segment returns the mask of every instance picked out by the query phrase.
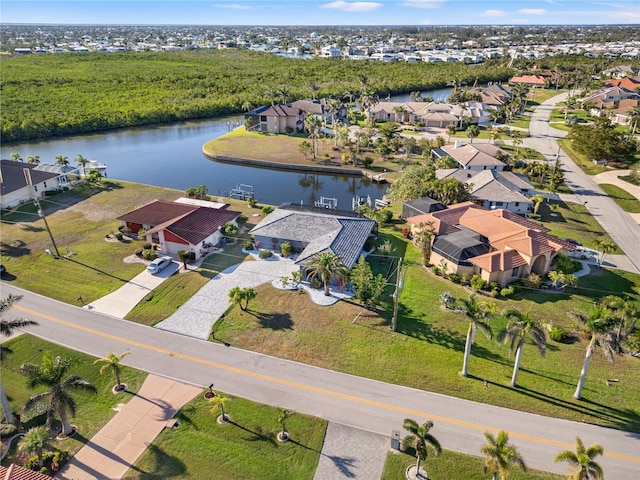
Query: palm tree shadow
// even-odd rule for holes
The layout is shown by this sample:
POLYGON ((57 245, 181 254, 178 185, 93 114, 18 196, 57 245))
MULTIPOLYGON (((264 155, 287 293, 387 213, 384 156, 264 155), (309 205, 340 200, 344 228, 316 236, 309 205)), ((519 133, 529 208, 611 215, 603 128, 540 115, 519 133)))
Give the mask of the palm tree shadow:
POLYGON ((351 469, 356 466, 357 459, 353 457, 342 457, 334 455, 327 455, 320 453, 324 456, 330 459, 343 476, 347 478, 354 478, 356 475, 351 469))
POLYGON ((134 466, 130 468, 138 473, 137 478, 140 480, 160 480, 178 477, 183 477, 187 472, 187 466, 178 458, 168 454, 163 450, 154 444, 150 444, 147 449, 147 454, 152 457, 150 464, 149 471, 144 471, 134 466))
POLYGON ((250 315, 254 316, 263 328, 268 328, 272 330, 293 330, 294 323, 289 313, 280 313, 268 314, 246 310, 250 315))
POLYGON ((260 441, 265 441, 273 445, 273 446, 277 446, 278 444, 275 438, 275 435, 271 432, 265 431, 262 427, 258 426, 256 427, 256 431, 254 431, 241 425, 233 420, 229 420, 228 423, 233 425, 252 435, 246 440, 251 442, 260 441))

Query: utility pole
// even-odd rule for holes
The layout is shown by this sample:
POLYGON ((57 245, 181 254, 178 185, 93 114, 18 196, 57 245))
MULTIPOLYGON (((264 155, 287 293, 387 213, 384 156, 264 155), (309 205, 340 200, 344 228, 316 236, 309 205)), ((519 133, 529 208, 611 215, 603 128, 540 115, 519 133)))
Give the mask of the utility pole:
POLYGON ((397 328, 398 303, 399 299, 399 294, 402 287, 401 282, 401 271, 402 257, 399 257, 397 269, 396 287, 395 291, 393 295, 394 301, 394 309, 393 313, 391 329, 395 332, 397 328))
MULTIPOLYGON (((55 251, 57 259, 60 255, 60 254, 51 231, 47 222, 46 217, 37 197, 34 192, 32 192, 36 207, 38 208, 38 214, 43 220, 49 235, 55 251)), ((23 171, 27 185, 31 188, 33 188, 33 186, 30 169, 28 168, 24 168, 23 171)))

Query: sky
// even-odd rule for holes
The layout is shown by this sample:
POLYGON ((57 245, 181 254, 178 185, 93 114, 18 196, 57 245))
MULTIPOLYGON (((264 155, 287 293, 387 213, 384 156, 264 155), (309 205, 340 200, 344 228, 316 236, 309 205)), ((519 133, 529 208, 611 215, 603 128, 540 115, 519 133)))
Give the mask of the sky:
POLYGON ((388 25, 567 25, 594 24, 640 24, 640 0, 597 1, 579 0, 375 0, 368 1, 322 0, 89 0, 82 1, 37 0, 1 0, 0 5, 0 23, 119 25, 388 25))

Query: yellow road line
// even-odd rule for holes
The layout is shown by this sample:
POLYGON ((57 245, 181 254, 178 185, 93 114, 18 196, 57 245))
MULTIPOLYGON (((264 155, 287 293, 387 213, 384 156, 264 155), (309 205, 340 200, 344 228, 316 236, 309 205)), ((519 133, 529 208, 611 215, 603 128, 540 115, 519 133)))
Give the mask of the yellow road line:
MULTIPOLYGON (((309 391, 383 409, 404 413, 409 415, 427 418, 445 423, 471 428, 477 430, 498 432, 496 428, 427 413, 358 397, 300 383, 274 377, 210 361, 189 355, 123 338, 66 321, 61 319, 16 305, 12 305, 14 309, 22 311, 33 316, 37 316, 68 327, 144 349, 184 359, 192 362, 201 364, 266 381, 272 383, 286 385, 297 389, 309 391)), ((573 449, 574 444, 533 436, 516 432, 507 431, 509 436, 544 444, 573 449)), ((636 457, 605 451, 604 456, 615 458, 640 464, 640 457, 636 457)))

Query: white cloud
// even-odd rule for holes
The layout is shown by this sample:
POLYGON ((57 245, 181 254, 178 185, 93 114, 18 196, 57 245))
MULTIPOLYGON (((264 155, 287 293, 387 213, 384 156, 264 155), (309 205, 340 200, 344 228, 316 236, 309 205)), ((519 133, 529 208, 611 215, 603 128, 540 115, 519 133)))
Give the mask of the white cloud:
POLYGON ((212 6, 219 8, 223 8, 237 10, 250 10, 253 8, 251 7, 246 5, 234 4, 215 4, 212 6))
POLYGON ((341 10, 349 12, 366 12, 375 10, 383 6, 383 4, 374 2, 355 2, 335 1, 330 3, 319 6, 321 8, 341 10))
POLYGON ((629 20, 635 23, 640 21, 640 12, 627 11, 625 12, 618 12, 609 14, 608 17, 612 18, 625 20, 629 20))
POLYGON ((438 8, 447 0, 407 0, 400 5, 407 7, 422 8, 428 8, 432 9, 434 8, 438 8))
POLYGON ((427 20, 423 20, 419 23, 422 25, 433 25, 433 21, 431 20, 425 19, 427 20))
POLYGON ((494 17, 498 17, 506 15, 505 11, 490 9, 489 10, 485 10, 481 15, 480 13, 481 16, 494 17))
POLYGON ((519 9, 518 12, 527 15, 544 15, 548 12, 547 11, 546 9, 530 9, 524 8, 526 9, 519 9))

